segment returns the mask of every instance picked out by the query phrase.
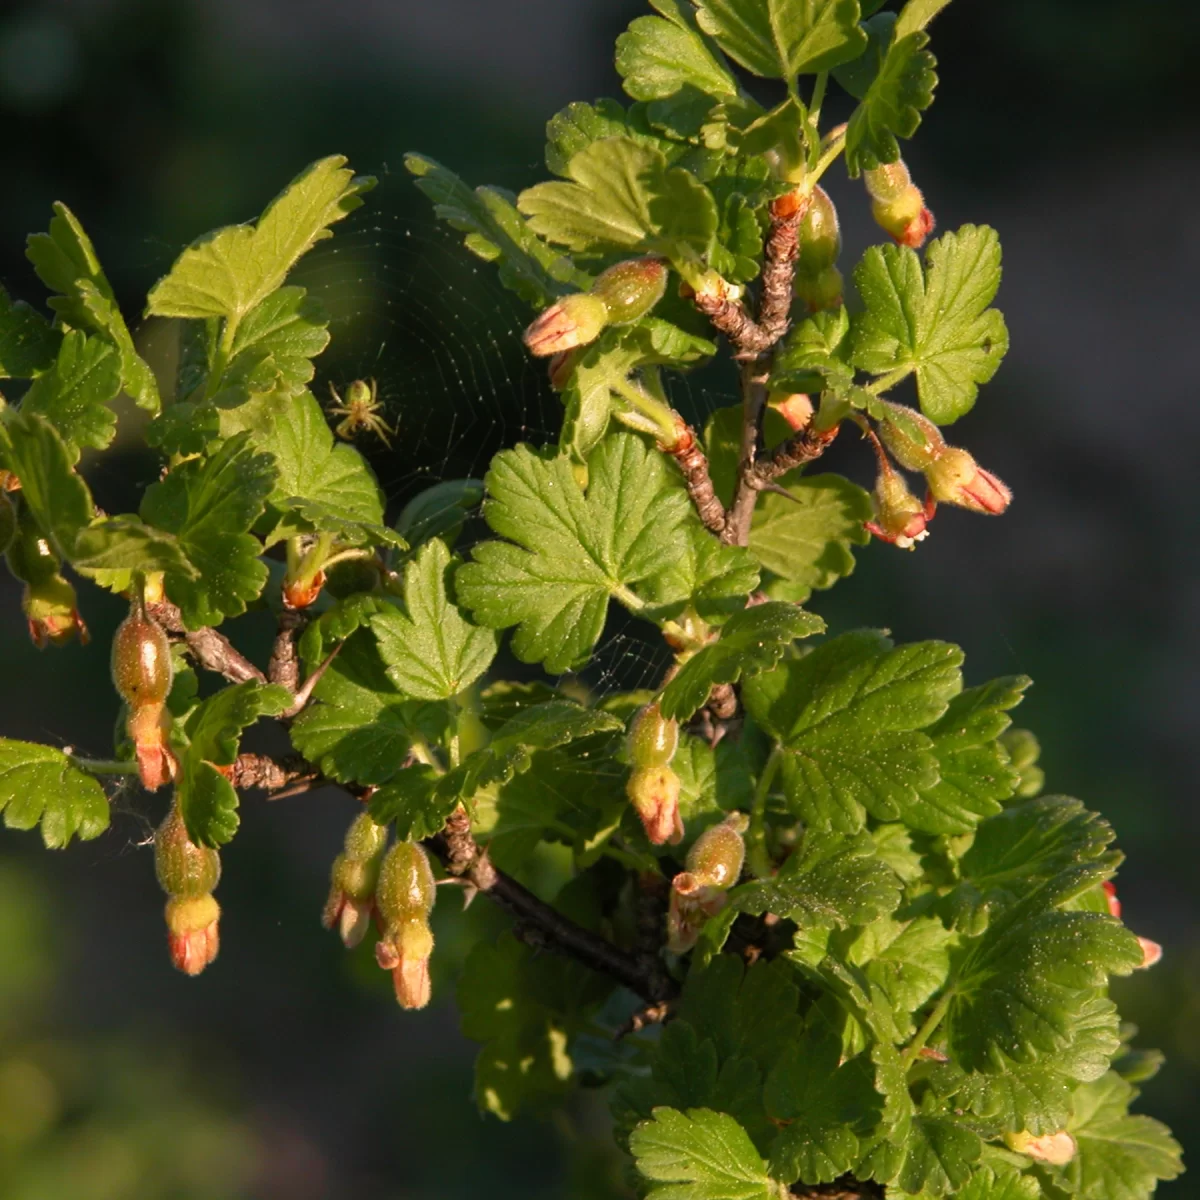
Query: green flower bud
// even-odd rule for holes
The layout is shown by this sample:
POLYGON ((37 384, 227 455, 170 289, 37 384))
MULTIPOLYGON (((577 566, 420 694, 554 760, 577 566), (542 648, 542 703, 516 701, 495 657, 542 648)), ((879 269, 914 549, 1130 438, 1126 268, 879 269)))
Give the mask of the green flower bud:
POLYGON ((549 357, 594 341, 609 322, 608 309, 604 299, 587 293, 577 293, 565 297, 542 313, 524 332, 524 340, 529 351, 536 357, 549 357))
POLYGON ((700 835, 687 854, 685 867, 696 879, 705 885, 726 890, 735 884, 741 873, 745 855, 745 849, 742 835, 748 826, 748 819, 744 814, 736 812, 730 814, 723 822, 710 828, 700 835))
POLYGON ((956 505, 982 514, 999 515, 1005 511, 1012 499, 1012 492, 998 477, 979 467, 967 450, 948 446, 945 451, 924 470, 931 496, 938 501, 956 505))
POLYGON ((929 503, 924 504, 911 493, 904 479, 881 455, 880 467, 872 497, 875 511, 875 519, 865 524, 866 529, 875 536, 903 549, 915 549, 915 544, 928 536, 927 525, 934 515, 935 507, 929 503))
POLYGON ((683 839, 684 829, 679 811, 680 783, 678 776, 667 765, 635 768, 627 781, 626 792, 644 826, 647 837, 652 844, 660 845, 665 843, 678 844, 683 839))
POLYGON ((182 816, 177 806, 173 806, 169 814, 157 829, 154 837, 155 867, 159 884, 168 895, 181 898, 193 898, 211 893, 219 883, 221 867, 218 852, 214 849, 193 843, 188 836, 182 816))
POLYGON ((933 422, 915 410, 899 404, 882 401, 884 414, 879 423, 878 430, 881 440, 902 467, 916 471, 924 471, 948 449, 944 437, 933 422))
POLYGON ((632 323, 653 309, 664 296, 669 269, 661 259, 646 257, 623 261, 605 270, 596 280, 590 290, 591 294, 603 300, 606 306, 608 323, 618 325, 632 323))
POLYGON ((381 967, 392 972, 397 1001, 405 1008, 423 1008, 430 1000, 429 959, 433 949, 433 937, 427 917, 435 901, 436 884, 426 853, 418 843, 398 842, 386 853, 380 868, 375 897, 376 906, 385 924, 385 934, 376 947, 376 959, 381 967))
POLYGON ((117 628, 112 642, 111 671, 114 684, 118 692, 130 707, 135 709, 146 705, 164 703, 170 691, 173 677, 173 662, 167 635, 159 624, 147 616, 141 604, 136 602, 129 614, 117 628))
POLYGON ((19 521, 17 532, 6 553, 6 560, 10 570, 17 579, 31 585, 42 582, 58 575, 61 564, 47 538, 43 535, 26 511, 19 521))
POLYGON ((31 640, 38 649, 42 649, 49 643, 59 646, 67 644, 77 633, 82 644, 90 642, 90 634, 78 610, 75 589, 61 574, 56 574, 44 580, 26 585, 22 598, 22 608, 26 617, 31 640))
POLYGON ((322 916, 322 923, 327 930, 337 926, 343 941, 348 948, 358 945, 369 927, 381 862, 387 841, 387 828, 377 825, 365 811, 354 819, 346 835, 344 852, 335 859, 331 875, 331 888, 322 916))
POLYGON ((664 718, 658 704, 653 701, 637 712, 632 720, 627 738, 627 748, 630 761, 636 768, 666 766, 671 762, 677 750, 679 734, 677 720, 664 718))
POLYGON ((797 297, 803 301, 810 312, 818 312, 823 310, 840 308, 843 302, 844 280, 841 272, 835 265, 823 269, 813 276, 797 275, 794 281, 794 291, 797 297))
POLYGON ((922 193, 913 183, 903 159, 863 173, 868 192, 872 199, 872 214, 877 223, 899 243, 916 249, 921 247, 935 226, 933 214, 925 205, 922 193))
POLYGON ((837 213, 833 202, 823 188, 816 186, 813 191, 810 202, 800 223, 798 234, 798 253, 796 261, 797 274, 812 277, 835 264, 840 253, 842 244, 837 213))

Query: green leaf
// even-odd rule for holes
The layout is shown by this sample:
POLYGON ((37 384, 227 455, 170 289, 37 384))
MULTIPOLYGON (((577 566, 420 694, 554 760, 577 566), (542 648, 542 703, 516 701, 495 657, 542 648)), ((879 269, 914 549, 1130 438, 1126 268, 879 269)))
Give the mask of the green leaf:
MULTIPOLYGON (((950 969, 950 951, 960 939, 958 935, 948 930, 937 917, 921 916, 903 922, 885 914, 865 927, 847 948, 846 957, 849 962, 862 968, 868 981, 877 984, 890 1001, 903 1033, 912 1032, 911 1024, 905 1028, 909 1015, 918 1011, 945 983, 950 969)), ((899 897, 893 897, 891 908, 882 911, 891 913, 899 897)))
POLYGON ((165 580, 167 594, 180 608, 188 628, 219 624, 224 618, 238 615, 260 594, 267 581, 267 569, 259 559, 261 545, 248 531, 258 518, 275 482, 275 468, 270 456, 255 453, 244 433, 226 441, 209 460, 190 459, 173 468, 164 479, 147 489, 139 513, 147 523, 175 535, 187 559, 199 573, 199 579, 169 570, 165 580))
POLYGON ((23 301, 12 301, 4 287, 0 286, 0 378, 25 379, 50 368, 55 359, 61 337, 39 312, 23 301))
POLYGON ((698 22, 702 30, 715 38, 726 53, 755 74, 790 81, 795 75, 821 72, 857 57, 866 47, 867 39, 858 23, 860 14, 858 0, 698 0, 698 22))
POLYGON ((352 446, 336 441, 317 400, 307 391, 289 401, 287 420, 279 422, 272 438, 254 438, 255 446, 272 454, 278 476, 269 503, 285 515, 268 539, 268 545, 299 532, 321 532, 335 535, 349 545, 388 543, 403 544, 403 539, 384 524, 383 498, 379 486, 364 457, 352 446))
POLYGON ((338 630, 331 636, 348 636, 340 652, 314 690, 313 699, 292 723, 291 738, 297 751, 320 768, 323 774, 338 781, 374 785, 385 783, 402 767, 415 741, 435 738, 439 724, 445 724, 445 707, 419 704, 405 697, 388 678, 374 637, 366 631, 353 633, 353 623, 346 630, 338 630))
POLYGON ((911 138, 919 126, 922 112, 932 104, 937 81, 935 57, 926 49, 929 36, 920 30, 904 35, 896 32, 875 76, 850 118, 847 129, 845 154, 848 174, 855 178, 863 169, 872 170, 884 164, 894 162, 901 156, 897 138, 911 138))
POLYGON ((27 831, 40 823, 44 845, 53 849, 65 847, 76 834, 83 840, 95 838, 109 826, 109 803, 103 788, 94 778, 75 767, 64 752, 54 747, 0 737, 0 805, 7 828, 27 831))
POLYGON ((69 450, 72 462, 77 461, 81 447, 103 450, 112 442, 118 420, 109 406, 120 390, 121 382, 119 357, 113 347, 100 339, 75 331, 63 337, 56 360, 49 370, 35 378, 22 400, 21 408, 26 414, 41 416, 55 426, 69 450))
POLYGON ((987 1167, 974 1172, 968 1181, 957 1193, 957 1200, 1040 1200, 1042 1192, 1035 1178, 1018 1175, 1015 1171, 1002 1169, 997 1171, 987 1167))
POLYGON ((8 469, 19 477, 25 502, 40 528, 49 538, 60 557, 70 559, 79 532, 92 521, 94 505, 86 484, 72 468, 69 451, 55 428, 42 417, 5 408, 0 419, 0 458, 8 469))
POLYGON ((892 870, 876 854, 873 840, 865 830, 854 836, 808 830, 800 848, 792 853, 775 876, 743 885, 731 893, 731 903, 740 911, 758 915, 769 911, 790 918, 803 928, 866 924, 894 910, 899 900, 900 882, 892 870))
POLYGON ((459 603, 471 610, 476 622, 494 629, 517 625, 512 644, 515 655, 524 662, 542 662, 551 674, 571 670, 586 661, 602 632, 610 596, 636 610, 643 606, 631 587, 672 566, 684 551, 679 531, 690 511, 684 490, 669 477, 661 455, 632 434, 619 434, 605 440, 590 458, 587 494, 582 493, 566 457, 549 458, 523 445, 496 455, 488 473, 484 515, 492 529, 509 542, 487 541, 473 548, 473 560, 457 570, 456 587, 459 603))
POLYGON ((899 14, 896 26, 896 38, 900 39, 925 28, 933 18, 949 4, 950 0, 908 0, 899 14))
POLYGON ((1085 867, 1068 870, 1012 907, 973 942, 957 970, 944 1028, 951 1058, 968 1070, 1002 1071, 1008 1059, 1023 1064, 1068 1051, 1089 1014, 1094 989, 1107 985, 1109 973, 1127 974, 1141 963, 1142 951, 1137 939, 1114 918, 1094 912, 1064 912, 1052 907, 1109 873, 1102 868, 1085 867))
POLYGON ((405 614, 392 607, 383 609, 371 621, 390 680, 404 693, 418 700, 445 700, 457 695, 478 679, 491 663, 497 649, 497 636, 492 630, 476 627, 467 621, 447 594, 447 575, 451 565, 451 554, 443 542, 436 540, 426 543, 406 568, 404 578, 405 614))
POLYGON ((48 233, 31 235, 27 241, 26 254, 40 278, 54 294, 48 303, 68 328, 88 330, 106 339, 119 353, 121 382, 139 406, 153 413, 159 411, 160 403, 156 380, 148 365, 138 354, 111 287, 102 269, 90 239, 73 213, 62 202, 56 202, 48 233))
POLYGON ((940 777, 936 784, 923 790, 919 801, 905 812, 905 820, 912 828, 934 833, 955 835, 970 832, 982 819, 1000 813, 1003 802, 1014 794, 1019 778, 998 738, 1011 724, 1006 712, 1018 704, 1031 681, 1025 676, 1004 677, 954 696, 944 716, 925 732, 932 740, 940 777))
POLYGON ((617 71, 622 77, 624 90, 635 99, 646 101, 661 100, 675 95, 685 88, 692 88, 709 97, 738 97, 737 83, 714 54, 698 30, 686 23, 673 21, 656 16, 642 16, 633 20, 626 31, 617 38, 615 63, 617 71))
POLYGON ((379 823, 396 822, 399 837, 427 837, 439 831, 448 815, 460 801, 470 801, 479 791, 493 784, 503 784, 530 768, 536 751, 556 748, 574 740, 623 729, 622 721, 610 714, 587 709, 569 700, 554 700, 528 707, 502 725, 487 746, 468 755, 459 766, 440 776, 427 769, 409 768, 397 774, 392 781, 379 789, 371 800, 371 813, 379 823))
POLYGON ((939 424, 950 424, 972 408, 980 384, 992 379, 1008 347, 1008 333, 1001 313, 990 306, 999 286, 1001 251, 996 231, 986 226, 966 225, 931 242, 923 271, 917 252, 905 246, 871 246, 853 274, 867 310, 854 318, 852 332, 852 362, 876 376, 892 372, 915 373, 922 412, 939 424))
POLYGON ((709 190, 685 169, 670 167, 661 151, 624 137, 610 137, 594 142, 574 156, 567 168, 570 182, 552 181, 522 191, 517 204, 534 232, 575 252, 599 252, 616 248, 663 254, 673 259, 694 260, 708 257, 719 223, 716 204, 709 190))
POLYGON ((1114 1071, 1095 1082, 1083 1085, 1074 1092, 1074 1114, 1067 1127, 1077 1140, 1078 1154, 1066 1167, 1049 1173, 1081 1200, 1147 1200, 1159 1180, 1173 1180, 1182 1173, 1181 1148, 1164 1125, 1145 1115, 1130 1115, 1126 1109, 1138 1093, 1114 1071))
POLYGON ((746 599, 759 583, 759 568, 746 548, 726 546, 711 535, 697 519, 687 523, 685 538, 686 551, 671 568, 654 577, 644 595, 651 606, 643 615, 659 623, 675 619, 689 606, 709 625, 718 625, 745 608, 746 599))
POLYGON ((224 317, 236 324, 280 286, 296 262, 318 241, 330 236, 329 227, 362 205, 362 195, 375 185, 372 177, 354 177, 342 156, 329 156, 310 165, 267 207, 256 225, 234 225, 205 236, 183 251, 167 276, 160 280, 148 294, 147 315, 193 318, 224 317))
POLYGON ((765 1164, 744 1129, 731 1116, 706 1109, 692 1109, 685 1113, 669 1108, 657 1108, 651 1120, 638 1125, 629 1138, 639 1173, 655 1185, 647 1193, 649 1200, 778 1200, 786 1191, 768 1177, 765 1164))
POLYGON ((545 308, 567 291, 586 290, 592 278, 576 269, 569 259, 540 240, 506 195, 493 188, 470 189, 461 179, 435 161, 416 154, 407 154, 404 160, 406 169, 417 178, 417 186, 433 202, 436 215, 467 235, 465 242, 470 251, 486 261, 498 261, 501 282, 532 305, 545 308))
POLYGON ((670 142, 651 131, 642 112, 638 110, 627 111, 618 101, 605 98, 594 103, 574 102, 558 113, 547 124, 546 164, 549 170, 560 177, 567 177, 570 160, 578 153, 594 142, 607 137, 622 136, 659 150, 669 157, 678 157, 686 148, 670 142))
POLYGON ((793 327, 782 345, 773 365, 770 383, 773 389, 794 392, 820 391, 828 387, 838 387, 850 384, 853 372, 847 357, 849 350, 850 318, 844 306, 834 310, 825 310, 811 315, 793 327))
POLYGON ((72 553, 72 564, 77 570, 87 573, 102 571, 140 572, 145 573, 170 571, 184 578, 194 578, 199 574, 187 559, 176 536, 146 525, 132 516, 120 516, 99 519, 82 530, 76 538, 72 553))
POLYGON ((969 1178, 973 1164, 978 1161, 983 1147, 978 1134, 950 1116, 923 1112, 913 1118, 904 1146, 905 1155, 898 1177, 899 1186, 907 1193, 920 1193, 934 1196, 957 1195, 957 1189, 969 1178))
POLYGON ((771 670, 795 640, 822 632, 825 625, 821 618, 785 603, 766 603, 737 612, 723 627, 720 638, 693 655, 663 690, 659 703, 664 715, 685 721, 706 703, 713 686, 724 683, 731 683, 771 670))
POLYGON ((413 554, 419 545, 435 537, 441 537, 449 546, 454 544, 467 516, 483 501, 485 489, 483 481, 474 479, 445 480, 424 490, 406 504, 396 522, 396 530, 408 543, 413 554))
POLYGON ((784 486, 791 499, 773 493, 763 496, 754 513, 749 542, 750 552, 765 569, 782 579, 786 594, 778 597, 802 604, 814 589, 825 589, 854 571, 855 561, 850 547, 867 543, 871 539, 863 524, 874 515, 869 493, 840 476, 828 473, 800 478, 784 486))
POLYGON ((952 1064, 940 1065, 933 1069, 932 1082, 939 1094, 953 1098, 956 1108, 967 1110, 1005 1132, 1027 1131, 1036 1135, 1053 1133, 1064 1128, 1071 1110, 1071 1091, 1075 1081, 1051 1065, 1029 1064, 1009 1064, 1003 1072, 965 1072, 952 1064))
POLYGON ((250 681, 224 688, 198 706, 185 724, 189 744, 180 755, 180 770, 176 785, 178 798, 190 840, 198 844, 219 846, 231 841, 238 827, 238 793, 217 767, 229 767, 236 760, 243 731, 264 715, 277 715, 293 702, 287 688, 250 681))
POLYGON ((782 744, 784 787, 793 809, 815 828, 853 832, 863 826, 867 812, 882 822, 901 818, 923 789, 935 783, 937 767, 930 738, 918 731, 941 716, 961 686, 961 650, 943 642, 924 642, 893 648, 890 640, 875 631, 859 631, 828 641, 801 659, 784 662, 774 672, 756 677, 743 686, 743 700, 750 715, 782 744))

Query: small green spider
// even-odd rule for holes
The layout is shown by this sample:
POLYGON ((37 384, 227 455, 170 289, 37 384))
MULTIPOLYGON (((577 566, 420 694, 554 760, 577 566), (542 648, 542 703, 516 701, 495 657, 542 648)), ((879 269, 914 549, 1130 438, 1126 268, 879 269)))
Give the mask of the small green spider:
POLYGON ((395 436, 397 430, 385 422, 379 414, 382 406, 378 399, 376 379, 368 381, 355 380, 348 385, 345 402, 331 381, 329 388, 334 404, 329 411, 331 415, 344 418, 335 426, 334 433, 346 440, 351 440, 359 430, 367 430, 377 435, 390 450, 391 446, 389 435, 395 436))

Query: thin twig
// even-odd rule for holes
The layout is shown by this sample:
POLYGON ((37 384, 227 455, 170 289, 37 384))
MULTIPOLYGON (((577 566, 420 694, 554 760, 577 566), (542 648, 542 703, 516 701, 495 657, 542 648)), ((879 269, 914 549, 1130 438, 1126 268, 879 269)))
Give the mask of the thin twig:
POLYGON ((190 652, 200 666, 238 684, 251 680, 261 683, 267 683, 266 675, 252 662, 238 651, 226 637, 214 629, 206 627, 188 631, 184 625, 179 608, 171 602, 165 600, 146 605, 148 613, 169 633, 182 636, 190 652))
POLYGON ((720 535, 721 541, 728 545, 744 546, 748 544, 751 523, 759 489, 756 485, 754 471, 758 452, 767 397, 766 381, 769 375, 769 356, 742 364, 743 407, 742 440, 737 482, 733 502, 726 516, 726 524, 720 535))
POLYGON ((771 203, 771 227, 765 244, 758 325, 774 346, 787 332, 792 301, 794 279, 799 248, 798 237, 800 224, 811 202, 811 196, 792 191, 771 203))
POLYGON ((276 635, 268 665, 267 677, 271 683, 283 686, 294 694, 298 690, 300 679, 300 664, 296 646, 297 634, 307 621, 302 612, 286 609, 279 613, 276 635))
POLYGON ((780 444, 770 455, 756 461, 752 466, 750 478, 752 487, 760 489, 788 471, 813 461, 822 455, 837 435, 840 425, 824 430, 817 430, 811 424, 790 439, 780 444))
POLYGON ((678 418, 676 443, 665 451, 674 458, 680 469, 690 498, 701 520, 708 529, 718 534, 725 528, 726 518, 724 506, 715 492, 710 474, 708 461, 692 428, 678 418))
POLYGON ((278 760, 266 755, 251 753, 240 753, 229 770, 229 781, 238 789, 260 789, 272 793, 271 800, 309 790, 326 782, 319 773, 297 754, 278 760))
POLYGON ((724 290, 714 290, 694 294, 693 301, 695 307, 709 319, 713 326, 729 340, 734 350, 734 357, 740 360, 753 359, 773 345, 772 337, 758 324, 739 300, 732 299, 724 290))

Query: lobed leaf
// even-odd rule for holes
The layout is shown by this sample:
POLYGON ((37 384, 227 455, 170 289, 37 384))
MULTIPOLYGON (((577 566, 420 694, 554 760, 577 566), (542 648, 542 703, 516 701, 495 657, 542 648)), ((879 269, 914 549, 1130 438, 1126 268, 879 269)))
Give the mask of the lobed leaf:
POLYGON ((617 40, 615 64, 626 92, 636 100, 651 101, 669 98, 688 88, 713 98, 737 97, 739 91, 736 81, 712 50, 695 24, 678 12, 673 19, 657 16, 636 17, 617 40))
POLYGON ((13 301, 4 288, 0 285, 0 378, 25 379, 49 369, 55 361, 61 335, 53 329, 42 314, 23 301, 13 301))
POLYGON ((27 831, 40 824, 43 843, 50 849, 64 848, 76 834, 82 840, 91 840, 109 826, 109 801, 101 785, 92 777, 73 765, 67 754, 55 747, 0 737, 0 807, 7 828, 27 831))
POLYGON ((117 418, 109 406, 119 393, 121 385, 120 361, 117 351, 104 340, 74 331, 64 334, 55 360, 48 370, 35 377, 21 402, 21 411, 47 419, 57 430, 67 447, 72 463, 78 460, 81 448, 106 449, 115 435, 117 418))

